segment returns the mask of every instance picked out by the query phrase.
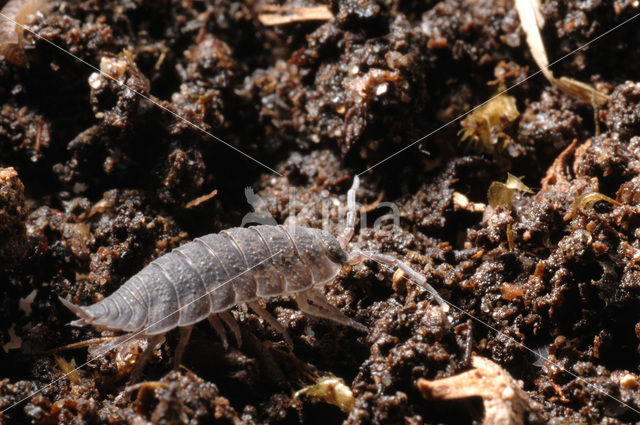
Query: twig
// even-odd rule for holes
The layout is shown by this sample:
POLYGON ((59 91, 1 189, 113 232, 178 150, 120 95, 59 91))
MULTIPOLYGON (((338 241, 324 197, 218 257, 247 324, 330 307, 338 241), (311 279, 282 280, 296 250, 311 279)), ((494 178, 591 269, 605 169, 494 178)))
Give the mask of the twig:
POLYGON ((316 21, 326 21, 332 19, 333 15, 328 6, 322 5, 324 6, 304 7, 306 8, 294 7, 273 7, 263 9, 266 11, 275 12, 277 13, 262 13, 258 15, 258 19, 263 25, 272 26, 293 23, 293 22, 316 21))

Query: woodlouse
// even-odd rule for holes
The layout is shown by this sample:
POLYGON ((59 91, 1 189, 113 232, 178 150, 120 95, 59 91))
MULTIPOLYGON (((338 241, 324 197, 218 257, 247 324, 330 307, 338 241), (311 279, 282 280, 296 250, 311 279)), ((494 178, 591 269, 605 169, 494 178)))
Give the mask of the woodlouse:
POLYGON ((26 62, 26 57, 24 51, 23 25, 28 23, 33 15, 44 10, 47 5, 47 0, 10 0, 5 5, 0 12, 5 16, 0 16, 0 53, 10 62, 18 66, 24 66, 26 62))
MULTIPOLYGON (((258 299, 279 296, 294 296, 301 311, 311 316, 330 320, 365 331, 366 327, 343 314, 340 310, 329 303, 323 294, 316 289, 334 279, 343 265, 354 264, 370 259, 402 269, 412 279, 430 291, 441 305, 445 306, 444 301, 430 285, 426 283, 426 278, 395 258, 375 252, 354 250, 347 254, 345 250, 354 232, 356 217, 355 194, 360 181, 356 176, 347 196, 348 211, 345 230, 336 238, 324 230, 298 226, 259 225, 246 228, 238 227, 198 238, 156 259, 127 281, 114 293, 98 303, 83 308, 60 297, 63 304, 80 318, 70 324, 77 326, 91 325, 128 332, 149 340, 149 344, 138 361, 130 379, 135 380, 150 354, 161 341, 164 333, 176 327, 180 327, 180 338, 174 359, 174 367, 179 364, 193 325, 207 317, 226 347, 227 342, 222 320, 232 331, 236 340, 240 345, 240 330, 228 310, 239 304, 246 304, 283 335, 288 345, 292 347, 292 341, 281 324, 259 305, 258 299)), ((115 341, 131 338, 131 334, 125 334, 115 341)))

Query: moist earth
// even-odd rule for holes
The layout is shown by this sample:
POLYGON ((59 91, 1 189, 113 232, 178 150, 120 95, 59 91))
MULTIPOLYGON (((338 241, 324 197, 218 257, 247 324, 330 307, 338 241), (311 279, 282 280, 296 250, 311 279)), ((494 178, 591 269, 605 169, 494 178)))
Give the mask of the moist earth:
POLYGON ((50 1, 24 33, 25 67, 0 59, 0 420, 8 424, 90 424, 303 423, 391 424, 482 423, 485 411, 479 397, 448 400, 425 399, 415 383, 449 377, 471 369, 473 355, 486 357, 510 373, 539 407, 513 423, 629 423, 639 421, 640 274, 640 34, 633 20, 579 51, 574 50, 639 13, 637 1, 542 1, 543 37, 550 61, 572 53, 552 68, 555 74, 590 83, 609 96, 606 104, 598 109, 551 86, 536 70, 513 1, 459 1, 351 0, 315 3, 304 1, 50 1), (414 267, 453 305, 445 316, 427 291, 371 261, 343 269, 339 277, 323 289, 333 305, 369 328, 367 333, 303 316, 290 298, 271 298, 266 305, 293 337, 295 351, 289 352, 280 335, 251 312, 236 308, 244 344, 226 349, 205 322, 197 326, 179 370, 171 371, 177 336, 170 332, 135 386, 126 380, 143 344, 134 342, 87 364, 95 347, 59 349, 73 343, 113 336, 113 332, 65 326, 74 316, 59 303, 58 296, 85 306, 103 299, 149 262, 197 236, 239 225, 247 212, 325 229, 337 236, 345 223, 346 190, 359 172, 362 182, 356 198, 367 214, 351 246, 387 253, 414 267), (514 96, 520 116, 503 124, 490 145, 461 143, 459 116, 513 84, 507 95, 514 96), (329 374, 343 379, 355 398, 350 411, 295 395, 296 391, 329 374), (493 182, 505 182, 508 172, 519 177, 534 193, 517 192, 509 203, 489 207, 486 191, 493 182), (266 25, 263 16, 323 6, 329 17, 266 25), (263 199, 259 204, 247 204, 246 187, 263 199), (385 219, 391 204, 397 221, 385 219))

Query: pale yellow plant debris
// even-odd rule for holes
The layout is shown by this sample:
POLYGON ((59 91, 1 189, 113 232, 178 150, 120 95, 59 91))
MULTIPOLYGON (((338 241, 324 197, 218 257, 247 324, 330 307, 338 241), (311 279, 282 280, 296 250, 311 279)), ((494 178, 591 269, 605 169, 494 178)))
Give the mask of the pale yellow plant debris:
POLYGON ((506 206, 510 206, 514 195, 516 191, 532 194, 534 192, 523 183, 520 178, 508 173, 508 177, 505 183, 493 181, 489 187, 487 195, 489 205, 493 208, 495 208, 501 205, 506 206))
POLYGON ((266 12, 272 12, 259 14, 258 19, 264 26, 271 26, 307 21, 326 21, 332 19, 333 15, 329 7, 325 5, 309 7, 284 7, 274 6, 263 9, 266 12))
POLYGON ((68 361, 62 357, 54 356, 56 364, 66 377, 70 379, 74 384, 80 384, 81 380, 77 372, 77 368, 76 366, 75 359, 71 359, 71 361, 68 361))
POLYGON ((569 215, 567 219, 573 218, 578 210, 583 212, 592 210, 596 203, 601 201, 609 203, 616 206, 622 205, 620 202, 605 195, 598 192, 590 192, 592 193, 584 194, 580 195, 574 202, 571 210, 569 215))
POLYGON ((515 247, 513 236, 513 233, 511 224, 507 224, 506 233, 509 251, 513 251, 515 247))
POLYGON ((218 192, 216 188, 213 191, 206 195, 201 196, 195 199, 194 199, 186 204, 185 207, 189 209, 197 206, 211 199, 216 196, 218 192))
POLYGON ((508 176, 506 183, 505 181, 505 186, 510 189, 513 189, 518 191, 527 193, 531 194, 535 193, 530 188, 523 183, 521 179, 507 172, 508 176))
POLYGON ((607 202, 613 205, 619 206, 621 203, 607 196, 597 192, 593 192, 588 194, 579 196, 576 200, 576 207, 582 211, 587 211, 592 210, 596 203, 602 201, 607 202))
POLYGON ((355 399, 351 390, 345 383, 343 379, 332 376, 326 376, 318 379, 315 384, 306 387, 296 392, 293 398, 297 398, 303 395, 314 402, 324 402, 339 407, 343 412, 348 413, 353 409, 355 403, 355 399))
POLYGON ((598 108, 608 102, 609 96, 600 92, 590 85, 567 77, 556 78, 553 73, 548 67, 549 63, 547 55, 540 32, 540 30, 544 25, 544 20, 540 12, 540 4, 538 0, 515 0, 515 6, 520 18, 522 27, 526 35, 526 39, 532 55, 535 61, 548 81, 568 94, 593 105, 594 109, 598 108))
POLYGON ((424 379, 419 379, 417 383, 418 388, 426 399, 440 399, 447 400, 481 396, 483 402, 485 415, 483 421, 484 425, 523 425, 526 412, 541 408, 539 404, 530 398, 522 388, 522 383, 516 380, 499 365, 485 358, 478 356, 472 356, 473 369, 455 376, 431 381, 424 379))
POLYGON ((481 143, 481 150, 491 152, 497 143, 498 137, 505 128, 519 117, 519 111, 518 111, 515 98, 503 93, 495 97, 476 109, 463 120, 461 122, 462 129, 458 133, 461 137, 461 141, 469 140, 473 144, 481 143))

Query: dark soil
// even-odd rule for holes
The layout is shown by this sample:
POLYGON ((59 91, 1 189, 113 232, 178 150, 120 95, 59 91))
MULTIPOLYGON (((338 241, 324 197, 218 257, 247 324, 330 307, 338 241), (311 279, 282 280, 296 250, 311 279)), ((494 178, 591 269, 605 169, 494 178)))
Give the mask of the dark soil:
MULTIPOLYGON (((539 75, 511 89, 521 116, 499 134, 499 148, 476 151, 460 142, 458 121, 414 145, 407 146, 497 93, 499 85, 512 86, 536 71, 512 0, 468 1, 348 0, 329 3, 334 19, 264 26, 258 16, 277 2, 206 0, 53 0, 25 36, 28 67, 18 67, 0 59, 0 345, 0 422, 11 424, 87 424, 306 423, 393 424, 482 423, 483 411, 479 399, 425 400, 415 385, 418 378, 437 379, 470 369, 472 353, 488 358, 504 367, 543 408, 525 418, 525 423, 627 423, 639 421, 640 303, 640 33, 635 20, 555 65, 553 73, 591 83, 611 97, 595 114, 591 106, 560 92, 539 75), (367 333, 305 317, 290 299, 272 299, 266 305, 294 338, 294 353, 288 353, 280 336, 254 314, 239 308, 234 312, 242 328, 244 344, 225 349, 206 322, 197 326, 179 372, 170 369, 177 338, 172 332, 144 371, 145 386, 125 388, 137 347, 110 353, 66 376, 63 372, 88 361, 87 348, 50 352, 56 348, 112 333, 91 327, 65 327, 73 318, 58 296, 86 306, 105 297, 152 260, 197 236, 235 226, 252 210, 243 193, 252 186, 278 223, 294 215, 308 225, 339 233, 343 225, 346 194, 353 177, 404 147, 408 149, 364 173, 357 201, 370 207, 368 226, 389 210, 375 205, 377 199, 397 205, 399 223, 359 228, 352 245, 394 255, 423 273, 444 298, 470 315, 451 308, 448 326, 428 293, 371 261, 346 269, 325 290, 331 303, 370 329, 367 333), (351 412, 292 396, 316 376, 330 373, 345 380, 356 398, 351 412), (521 178, 536 194, 516 194, 512 204, 478 212, 458 207, 453 198, 462 193, 472 202, 487 203, 487 190, 492 181, 505 181, 508 172, 521 178), (617 200, 579 208, 581 198, 593 191, 617 200), (124 84, 96 75, 90 67, 49 44, 47 40, 109 74, 124 84), (523 346, 549 353, 549 362, 541 361, 523 346), (194 206, 190 201, 216 190, 218 195, 194 206), (278 172, 280 176, 230 148, 229 144, 278 172)), ((545 0, 541 9, 546 20, 543 35, 551 62, 638 13, 637 2, 623 0, 566 2, 545 0)), ((276 5, 306 7, 320 4, 294 0, 276 5)))

